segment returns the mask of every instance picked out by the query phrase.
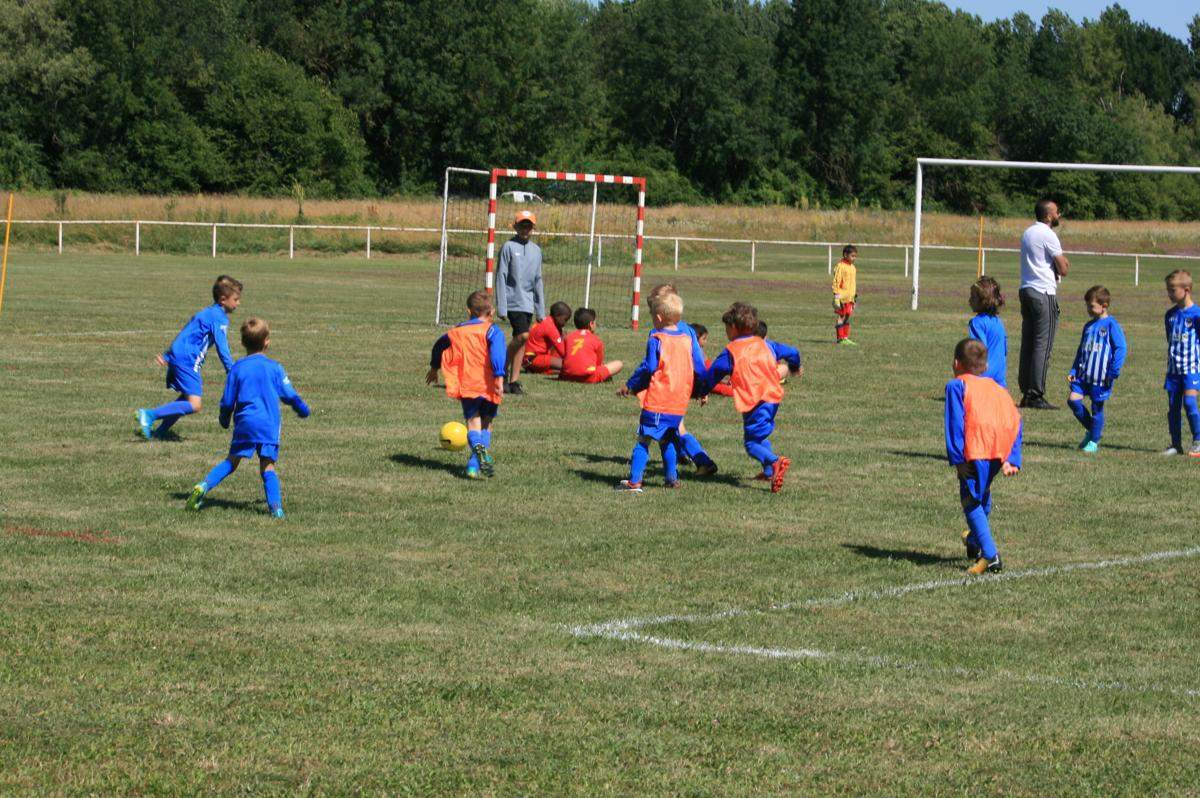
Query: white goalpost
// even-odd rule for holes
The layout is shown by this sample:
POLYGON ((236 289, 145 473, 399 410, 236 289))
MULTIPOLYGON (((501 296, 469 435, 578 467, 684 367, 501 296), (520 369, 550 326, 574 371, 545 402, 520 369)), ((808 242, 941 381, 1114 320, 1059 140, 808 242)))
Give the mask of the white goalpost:
POLYGON ((915 202, 912 271, 912 290, 911 309, 917 311, 919 303, 922 207, 923 201, 923 172, 925 166, 1040 170, 1045 171, 1080 171, 1200 175, 1200 167, 1186 166, 1118 164, 1066 163, 940 158, 918 158, 915 179, 915 202))
POLYGON ((497 234, 507 229, 516 210, 531 210, 537 217, 534 239, 542 249, 546 305, 562 299, 572 306, 594 308, 602 324, 613 325, 628 321, 637 329, 643 256, 646 178, 624 175, 501 168, 486 170, 451 167, 445 171, 435 324, 447 324, 459 318, 468 293, 481 289, 493 292, 498 253, 497 234))

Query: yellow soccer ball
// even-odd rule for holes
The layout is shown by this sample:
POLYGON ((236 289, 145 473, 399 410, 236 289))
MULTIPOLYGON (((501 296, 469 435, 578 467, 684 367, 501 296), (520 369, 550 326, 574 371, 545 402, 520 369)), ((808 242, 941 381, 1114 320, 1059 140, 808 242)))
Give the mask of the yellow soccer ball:
POLYGON ((459 422, 448 422, 441 427, 440 434, 440 444, 443 449, 454 451, 462 450, 466 447, 468 438, 468 431, 466 426, 459 422))

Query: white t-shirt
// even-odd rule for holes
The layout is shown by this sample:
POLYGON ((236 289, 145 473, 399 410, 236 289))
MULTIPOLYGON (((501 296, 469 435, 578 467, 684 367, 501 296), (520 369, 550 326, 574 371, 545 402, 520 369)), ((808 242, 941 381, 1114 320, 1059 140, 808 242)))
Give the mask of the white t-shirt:
POLYGON ((1021 289, 1028 288, 1050 295, 1055 295, 1059 278, 1054 269, 1053 258, 1062 255, 1063 251, 1057 235, 1049 225, 1039 220, 1024 231, 1021 241, 1021 289))

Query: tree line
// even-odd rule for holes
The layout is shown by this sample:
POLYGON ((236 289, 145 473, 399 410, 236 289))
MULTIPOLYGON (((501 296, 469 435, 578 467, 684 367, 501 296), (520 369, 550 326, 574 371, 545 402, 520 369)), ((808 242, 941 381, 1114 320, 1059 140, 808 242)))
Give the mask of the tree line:
MULTIPOLYGON (((649 177, 651 202, 783 204, 805 207, 909 207, 917 156, 1182 164, 1200 164, 1200 14, 1192 22, 1187 43, 1138 21, 1116 4, 1085 24, 1053 10, 1037 21, 1023 14, 991 23, 928 0, 360 0, 0 0, 0 184, 11 187, 168 193, 221 192, 355 196, 435 192, 443 167, 507 165, 637 173, 649 177)), ((1056 196, 1075 216, 1200 219, 1200 180, 1194 177, 935 170, 929 172, 929 205, 954 210, 1025 214, 1038 195, 1056 196)))

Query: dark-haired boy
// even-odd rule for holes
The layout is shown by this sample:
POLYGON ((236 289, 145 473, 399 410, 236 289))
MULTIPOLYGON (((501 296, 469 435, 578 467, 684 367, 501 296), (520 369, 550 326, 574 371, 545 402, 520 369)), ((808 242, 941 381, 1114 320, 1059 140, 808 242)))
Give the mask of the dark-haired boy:
POLYGON ((1020 414, 1007 391, 992 379, 982 376, 987 366, 987 348, 981 341, 967 338, 960 341, 955 348, 952 367, 955 377, 946 384, 944 419, 946 451, 949 463, 956 468, 960 489, 960 499, 969 530, 962 536, 968 557, 976 561, 967 570, 974 575, 1000 571, 1003 566, 990 531, 989 518, 992 506, 991 485, 997 473, 1014 476, 1021 467, 1022 422, 1020 414))
POLYGON ((850 324, 857 299, 856 268, 857 248, 853 245, 845 245, 842 251, 842 258, 834 268, 832 284, 835 321, 835 340, 837 344, 855 346, 855 342, 850 339, 850 324))
POLYGON ((268 511, 273 517, 284 518, 280 484, 275 466, 278 459, 281 427, 279 403, 289 404, 301 419, 311 415, 308 406, 296 391, 282 366, 264 354, 270 344, 270 329, 265 321, 252 317, 241 326, 241 339, 248 355, 235 363, 228 374, 220 407, 220 425, 227 430, 232 417, 234 425, 228 456, 214 467, 202 481, 195 485, 186 505, 189 510, 198 510, 208 492, 236 470, 242 459, 258 456, 268 511))
POLYGON ((561 369, 565 351, 563 330, 572 312, 570 307, 566 302, 559 301, 552 304, 548 316, 536 324, 530 331, 525 347, 523 370, 530 373, 550 373, 561 369))
POLYGON ((1111 398, 1113 385, 1119 375, 1127 356, 1128 348, 1122 328, 1108 313, 1112 295, 1103 285, 1094 285, 1086 292, 1084 299, 1090 319, 1084 326, 1075 359, 1067 378, 1070 386, 1068 406, 1087 432, 1079 447, 1084 452, 1093 453, 1098 450, 1105 423, 1104 407, 1107 400, 1111 398), (1082 404, 1085 397, 1091 400, 1091 412, 1082 404))
POLYGON ((483 290, 472 292, 467 301, 470 318, 454 327, 435 342, 431 355, 430 369, 426 377, 426 384, 435 383, 440 368, 444 378, 447 397, 459 399, 468 430, 469 457, 466 472, 468 479, 494 476, 494 460, 490 451, 492 426, 502 400, 507 348, 503 332, 493 323, 494 307, 490 296, 483 290))
POLYGON ((158 364, 166 367, 166 386, 179 394, 177 399, 155 408, 141 408, 136 411, 139 430, 144 438, 161 437, 183 416, 199 412, 202 406, 203 384, 201 370, 209 348, 215 346, 227 374, 234 365, 227 339, 229 315, 239 307, 243 288, 242 283, 227 275, 220 275, 212 286, 213 304, 193 315, 177 335, 168 349, 156 356, 158 364), (156 420, 160 421, 158 428, 151 430, 156 420))
POLYGON ((567 335, 564 344, 566 352, 562 362, 559 378, 563 380, 585 383, 598 383, 608 381, 614 375, 620 372, 623 367, 622 361, 616 360, 605 362, 605 345, 596 332, 596 311, 586 308, 580 308, 575 311, 573 320, 576 329, 567 335))
POLYGON ((712 362, 703 379, 702 392, 707 393, 725 377, 729 375, 735 408, 743 414, 744 444, 747 454, 761 464, 762 472, 755 478, 770 481, 773 494, 779 492, 791 463, 789 458, 775 455, 768 437, 773 433, 778 409, 784 395, 776 354, 762 337, 756 334, 759 323, 756 309, 748 304, 736 301, 722 317, 730 343, 712 362))

